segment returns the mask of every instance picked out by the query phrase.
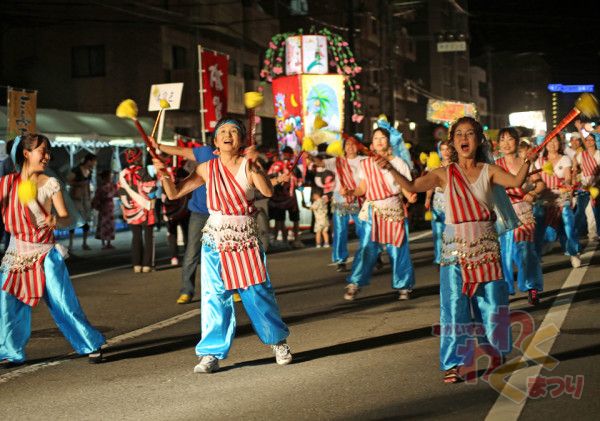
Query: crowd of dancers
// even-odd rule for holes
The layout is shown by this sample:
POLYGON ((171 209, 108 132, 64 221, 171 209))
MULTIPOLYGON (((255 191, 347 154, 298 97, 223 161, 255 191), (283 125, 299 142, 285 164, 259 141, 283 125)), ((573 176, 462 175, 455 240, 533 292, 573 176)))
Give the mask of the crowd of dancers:
MULTIPOLYGON (((398 292, 398 299, 406 301, 417 284, 410 254, 407 212, 419 193, 426 193, 426 209, 431 212, 435 264, 439 265, 440 287, 440 365, 446 384, 461 381, 460 368, 472 357, 476 345, 464 327, 480 324, 499 365, 512 348, 510 328, 509 295, 515 294, 515 266, 517 288, 528 295, 529 304, 537 305, 544 287, 541 260, 547 246, 557 239, 574 268, 581 266, 579 237, 585 232, 590 240, 598 239, 597 209, 592 188, 598 184, 600 157, 595 134, 582 129, 572 136, 573 156, 565 155, 560 135, 550 141, 540 155, 511 127, 499 131, 497 151, 485 137, 480 122, 463 116, 450 127, 448 139, 437 144, 440 165, 416 175, 400 133, 384 121, 372 132, 370 149, 354 137, 344 135, 344 155, 327 159, 305 158, 335 174, 331 203, 332 219, 332 260, 341 272, 349 261, 348 238, 350 220, 354 222, 358 245, 346 282, 343 298, 352 302, 368 283, 384 249, 391 264, 391 287, 398 292)), ((201 162, 187 178, 179 182, 161 159, 152 160, 163 188, 170 201, 203 191, 209 216, 204 222, 195 258, 201 261, 201 339, 195 349, 199 360, 193 371, 208 373, 218 370, 219 361, 227 357, 235 332, 234 296, 237 292, 260 340, 272 348, 277 364, 290 364, 293 356, 286 340, 290 333, 280 314, 270 279, 266 256, 258 235, 254 202, 257 193, 270 198, 276 186, 289 181, 293 163, 287 162, 287 174, 269 175, 251 155, 245 153, 245 126, 237 119, 224 118, 215 126, 214 154, 201 162)), ((50 159, 50 142, 42 135, 28 134, 15 139, 12 156, 20 171, 0 178, 0 199, 3 221, 12 238, 2 263, 0 299, 0 359, 22 364, 30 332, 30 311, 43 297, 62 332, 78 354, 88 354, 91 362, 102 362, 103 336, 89 324, 74 293, 61 249, 54 241, 53 229, 69 218, 57 179, 43 175, 50 159), (37 198, 25 203, 20 196, 20 185, 29 180, 37 184, 37 198)), ((323 244, 329 244, 329 222, 323 218, 324 199, 317 190, 311 205, 323 244)), ((165 146, 162 152, 186 154, 165 146)))

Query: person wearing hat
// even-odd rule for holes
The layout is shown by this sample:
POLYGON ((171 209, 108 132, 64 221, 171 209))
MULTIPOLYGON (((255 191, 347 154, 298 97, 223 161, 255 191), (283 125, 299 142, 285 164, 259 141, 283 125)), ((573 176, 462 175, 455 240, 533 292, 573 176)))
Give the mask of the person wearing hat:
POLYGON ((579 132, 572 132, 570 138, 569 145, 564 149, 564 153, 572 160, 573 160, 576 154, 581 150, 582 146, 582 141, 581 136, 579 132))
POLYGON ((174 200, 184 196, 200 186, 206 184, 208 206, 210 215, 204 229, 201 258, 201 339, 195 348, 199 360, 193 371, 197 373, 211 373, 219 369, 219 361, 227 358, 235 333, 234 293, 238 292, 245 309, 256 332, 263 343, 271 346, 278 365, 288 365, 292 360, 292 354, 286 340, 289 331, 280 314, 266 266, 266 255, 258 237, 255 215, 254 199, 257 191, 267 198, 273 194, 273 184, 260 166, 243 156, 245 128, 238 119, 222 118, 215 127, 215 144, 219 157, 197 166, 195 172, 177 186, 166 171, 163 162, 157 159, 153 160, 158 176, 169 199, 174 200))
POLYGON ((125 151, 125 156, 128 166, 119 173, 118 196, 120 198, 123 218, 130 228, 132 233, 132 265, 135 273, 151 272, 153 266, 154 252, 153 227, 156 222, 156 215, 154 211, 155 201, 155 193, 157 189, 156 180, 150 176, 146 169, 142 165, 142 150, 138 148, 130 148, 125 151))

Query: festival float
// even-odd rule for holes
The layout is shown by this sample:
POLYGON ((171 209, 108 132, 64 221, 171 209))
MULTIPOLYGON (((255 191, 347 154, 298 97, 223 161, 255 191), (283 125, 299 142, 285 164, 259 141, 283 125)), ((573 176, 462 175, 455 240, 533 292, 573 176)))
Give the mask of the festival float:
POLYGON ((317 30, 313 28, 306 34, 301 31, 284 33, 273 36, 264 55, 263 67, 260 72, 261 83, 258 89, 260 94, 267 82, 272 84, 276 129, 279 151, 288 145, 297 153, 303 150, 312 152, 320 144, 327 144, 329 153, 336 156, 342 152, 342 133, 344 124, 345 112, 352 112, 352 122, 360 123, 363 118, 360 99, 360 86, 356 79, 361 70, 357 63, 347 41, 326 29, 317 30), (351 110, 345 110, 346 93, 350 96, 351 110))

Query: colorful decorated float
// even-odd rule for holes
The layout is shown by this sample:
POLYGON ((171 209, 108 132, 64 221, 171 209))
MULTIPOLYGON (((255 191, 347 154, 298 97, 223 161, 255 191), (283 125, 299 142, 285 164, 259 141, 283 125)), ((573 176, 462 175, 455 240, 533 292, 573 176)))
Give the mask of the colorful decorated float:
POLYGON ((266 83, 272 83, 273 96, 278 144, 281 151, 287 145, 297 152, 303 150, 314 150, 318 144, 328 143, 330 150, 341 151, 341 134, 343 130, 345 111, 345 95, 348 94, 351 101, 352 122, 360 122, 363 118, 360 99, 360 87, 355 78, 361 71, 347 42, 340 36, 325 29, 317 31, 312 29, 309 34, 304 34, 301 30, 296 33, 284 33, 275 35, 271 40, 267 49, 260 74, 261 79, 260 92, 266 83))

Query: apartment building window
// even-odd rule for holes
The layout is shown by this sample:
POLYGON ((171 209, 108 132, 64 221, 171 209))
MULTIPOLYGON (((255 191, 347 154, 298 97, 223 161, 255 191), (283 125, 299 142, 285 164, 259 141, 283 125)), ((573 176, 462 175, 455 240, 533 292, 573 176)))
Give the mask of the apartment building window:
POLYGON ((183 47, 174 45, 172 48, 172 69, 175 70, 184 69, 187 67, 186 58, 186 49, 183 47))
POLYGON ((93 46, 80 46, 72 47, 71 51, 72 65, 72 77, 76 78, 83 77, 100 77, 105 76, 105 49, 104 45, 97 45, 93 46))

